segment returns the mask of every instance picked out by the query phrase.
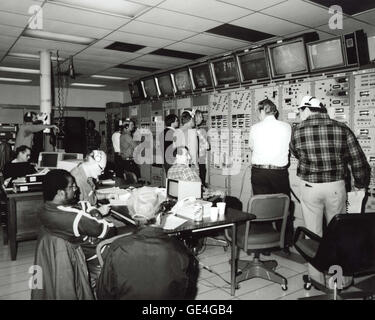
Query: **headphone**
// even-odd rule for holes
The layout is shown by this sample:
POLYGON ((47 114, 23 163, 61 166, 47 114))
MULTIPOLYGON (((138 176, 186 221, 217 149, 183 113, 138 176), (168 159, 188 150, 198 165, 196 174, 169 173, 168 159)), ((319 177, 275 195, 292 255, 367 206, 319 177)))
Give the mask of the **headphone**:
POLYGON ((96 162, 101 162, 102 158, 102 153, 98 150, 93 150, 90 155, 96 162))

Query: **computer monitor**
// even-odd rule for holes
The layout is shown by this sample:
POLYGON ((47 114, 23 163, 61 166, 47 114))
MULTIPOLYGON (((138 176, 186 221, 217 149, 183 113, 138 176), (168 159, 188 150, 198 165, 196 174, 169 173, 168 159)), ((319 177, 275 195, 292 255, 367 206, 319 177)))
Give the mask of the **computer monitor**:
POLYGON ((42 169, 46 168, 51 169, 56 169, 59 158, 59 155, 62 153, 54 152, 42 152, 39 154, 38 163, 38 168, 42 169))
POLYGON ((269 73, 268 64, 264 48, 254 49, 256 50, 248 51, 244 52, 237 55, 238 63, 240 71, 241 79, 242 82, 246 82, 256 80, 265 80, 270 78, 269 73))
POLYGON ((284 42, 278 43, 268 46, 268 51, 272 74, 273 77, 275 78, 287 75, 291 75, 307 73, 309 71, 305 46, 303 37, 284 42))
POLYGON ((174 83, 173 85, 172 79, 170 74, 168 73, 169 74, 164 74, 156 77, 161 96, 168 97, 173 96, 175 92, 174 83))
POLYGON ((314 42, 308 43, 307 48, 309 60, 311 71, 320 71, 324 70, 337 68, 341 67, 345 67, 345 62, 343 46, 341 37, 337 37, 332 39, 314 42))
POLYGON ((192 87, 190 74, 188 69, 183 69, 172 73, 172 74, 176 89, 176 94, 183 94, 188 93, 192 91, 192 87))
POLYGON ((202 192, 201 188, 202 186, 201 182, 196 182, 179 180, 171 179, 167 179, 167 197, 173 199, 180 201, 188 197, 194 197, 198 199, 202 197, 202 192))
POLYGON ((210 67, 208 63, 204 63, 197 65, 189 68, 193 82, 194 87, 194 91, 199 91, 197 90, 203 91, 213 89, 213 81, 212 79, 210 67))
POLYGON ((237 67, 237 63, 234 56, 230 55, 232 56, 227 56, 223 58, 218 59, 211 62, 215 86, 216 87, 222 86, 226 86, 231 84, 235 84, 239 83, 239 76, 237 67))

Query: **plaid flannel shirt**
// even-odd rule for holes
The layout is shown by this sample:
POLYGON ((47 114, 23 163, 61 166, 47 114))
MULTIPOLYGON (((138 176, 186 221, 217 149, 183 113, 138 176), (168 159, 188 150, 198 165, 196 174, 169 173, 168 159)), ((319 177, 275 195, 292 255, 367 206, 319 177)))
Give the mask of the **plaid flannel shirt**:
POLYGON ((185 181, 200 182, 201 180, 199 176, 199 172, 195 168, 192 168, 186 165, 180 164, 174 164, 170 169, 169 167, 168 173, 167 175, 168 179, 182 180, 185 181))
POLYGON ((348 171, 347 164, 351 165, 354 180, 357 187, 362 188, 368 186, 370 175, 370 168, 365 156, 356 138, 351 130, 344 124, 334 120, 330 119, 328 115, 319 113, 311 115, 304 121, 296 125, 293 129, 292 138, 290 144, 290 149, 292 153, 299 161, 297 171, 297 175, 303 180, 314 183, 323 183, 344 180, 348 171))

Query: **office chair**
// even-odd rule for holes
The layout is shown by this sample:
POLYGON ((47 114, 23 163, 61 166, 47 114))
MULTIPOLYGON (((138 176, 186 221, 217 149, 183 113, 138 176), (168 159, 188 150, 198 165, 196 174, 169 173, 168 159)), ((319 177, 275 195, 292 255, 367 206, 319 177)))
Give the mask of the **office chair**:
MULTIPOLYGON (((319 271, 327 275, 331 266, 337 266, 341 268, 343 276, 353 276, 363 274, 375 273, 375 214, 339 214, 334 217, 329 224, 322 238, 314 233, 303 227, 298 227, 296 231, 295 240, 295 248, 304 258, 304 259, 319 271), (305 235, 309 239, 304 239, 305 235)), ((312 284, 316 288, 329 294, 310 297, 301 299, 312 299, 316 300, 339 299, 372 298, 373 293, 369 292, 351 292, 343 293, 337 287, 337 280, 333 285, 333 291, 307 276, 303 276, 304 288, 309 290, 312 284)))
POLYGON ((72 243, 50 233, 42 227, 39 235, 35 254, 34 265, 41 269, 39 273, 38 271, 34 274, 33 283, 36 287, 31 290, 31 300, 94 300, 94 295, 90 286, 89 275, 84 254, 81 246, 72 243))
POLYGON ((114 241, 119 238, 121 238, 133 234, 133 232, 129 232, 127 233, 121 234, 108 239, 102 241, 97 245, 96 250, 96 255, 97 255, 100 266, 103 267, 104 262, 103 259, 102 254, 104 251, 105 247, 109 245, 114 241))
MULTIPOLYGON (((250 199, 249 208, 249 213, 256 215, 256 219, 239 226, 237 233, 237 246, 249 255, 254 254, 253 261, 241 260, 238 261, 238 272, 236 278, 236 285, 243 281, 257 277, 277 283, 281 284, 282 290, 287 291, 287 279, 275 271, 277 264, 276 260, 268 261, 260 261, 260 253, 268 253, 272 250, 279 250, 285 247, 285 232, 288 214, 289 214, 289 197, 284 194, 268 194, 266 195, 255 195, 250 199), (282 220, 280 232, 275 229, 274 222, 282 220)), ((230 231, 226 231, 226 235, 231 240, 230 231)), ((237 257, 240 251, 237 250, 237 257)))

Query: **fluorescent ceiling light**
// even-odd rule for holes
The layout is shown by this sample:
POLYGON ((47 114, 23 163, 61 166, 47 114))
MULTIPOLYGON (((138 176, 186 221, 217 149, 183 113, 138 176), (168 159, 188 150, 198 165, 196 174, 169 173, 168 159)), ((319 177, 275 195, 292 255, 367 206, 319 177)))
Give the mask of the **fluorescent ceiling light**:
POLYGON ((119 16, 123 16, 133 18, 137 16, 146 9, 148 8, 148 6, 123 0, 48 0, 48 2, 60 5, 81 9, 107 14, 119 16))
POLYGON ((97 84, 81 83, 73 83, 70 85, 74 86, 89 87, 104 87, 107 85, 101 84, 97 84))
POLYGON ((64 34, 48 32, 47 31, 32 29, 26 29, 23 33, 22 35, 28 37, 49 40, 59 41, 72 43, 86 45, 90 44, 96 40, 96 39, 92 38, 76 36, 64 34))
POLYGON ((116 80, 126 80, 130 78, 122 77, 113 76, 97 75, 93 75, 90 77, 95 78, 105 79, 116 80))
POLYGON ((6 67, 0 66, 0 71, 9 72, 21 73, 34 74, 40 74, 40 71, 36 69, 17 68, 11 67, 6 67))
POLYGON ((29 79, 25 79, 13 78, 8 78, 0 77, 0 81, 16 82, 21 82, 23 83, 30 82, 33 80, 29 79))
MULTIPOLYGON (((19 53, 9 53, 8 56, 22 59, 31 60, 39 60, 40 58, 40 56, 35 54, 19 53)), ((57 57, 53 56, 51 56, 51 60, 56 61, 57 61, 57 57)), ((66 60, 65 59, 60 57, 59 60, 60 61, 66 60)))

